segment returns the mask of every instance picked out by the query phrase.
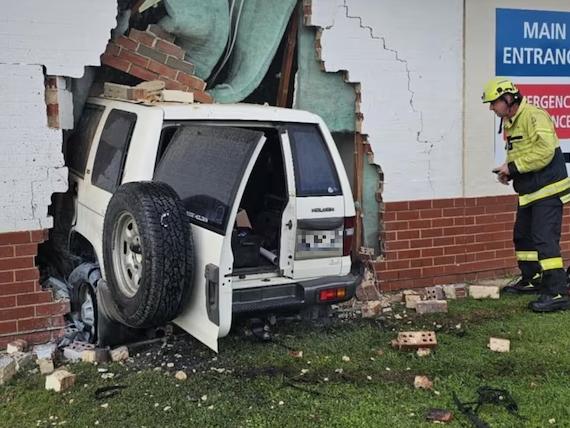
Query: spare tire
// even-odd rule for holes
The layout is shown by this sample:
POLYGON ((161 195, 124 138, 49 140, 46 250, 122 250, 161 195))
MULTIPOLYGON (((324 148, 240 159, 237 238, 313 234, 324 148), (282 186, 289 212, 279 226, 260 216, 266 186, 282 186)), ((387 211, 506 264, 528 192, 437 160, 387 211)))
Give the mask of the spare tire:
POLYGON ((189 220, 182 202, 176 193, 169 185, 159 182, 133 182, 121 185, 111 198, 105 215, 103 237, 103 257, 107 283, 122 319, 117 320, 131 327, 140 328, 152 327, 171 321, 180 313, 191 290, 193 269, 193 242, 189 220))

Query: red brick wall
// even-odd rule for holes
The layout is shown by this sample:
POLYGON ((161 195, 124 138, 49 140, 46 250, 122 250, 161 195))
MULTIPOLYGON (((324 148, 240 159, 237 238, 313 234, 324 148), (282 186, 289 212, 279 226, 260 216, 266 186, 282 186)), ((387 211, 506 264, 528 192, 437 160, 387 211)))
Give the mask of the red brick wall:
MULTIPOLYGON (((410 201, 386 203, 384 217, 385 234, 384 238, 386 252, 383 261, 374 264, 381 291, 388 291, 409 288, 413 288, 499 277, 518 272, 512 241, 512 232, 516 207, 516 196, 497 196, 489 197, 410 201)), ((570 208, 566 206, 561 245, 564 259, 568 260, 570 253, 570 227, 569 222, 570 208)))
POLYGON ((15 232, 0 234, 0 349, 4 348, 7 343, 17 337, 22 337, 30 343, 42 343, 50 340, 60 335, 64 324, 63 315, 69 311, 69 305, 67 301, 55 302, 51 290, 42 290, 39 281, 39 272, 35 264, 38 244, 44 241, 47 236, 47 231, 37 231, 15 232))

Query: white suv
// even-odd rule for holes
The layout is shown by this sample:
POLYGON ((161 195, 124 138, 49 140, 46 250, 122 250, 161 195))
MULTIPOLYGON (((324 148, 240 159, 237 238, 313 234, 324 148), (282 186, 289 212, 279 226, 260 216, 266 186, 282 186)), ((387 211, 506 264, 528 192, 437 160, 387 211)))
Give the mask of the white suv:
POLYGON ((159 325, 170 320, 216 351, 217 340, 228 334, 235 313, 288 310, 343 301, 353 297, 360 275, 352 266, 350 254, 355 217, 355 208, 348 179, 334 142, 324 122, 317 116, 308 112, 257 105, 216 105, 169 103, 142 104, 102 98, 89 98, 77 130, 66 142, 66 156, 74 198, 75 215, 71 236, 89 248, 100 264, 114 309, 113 316, 122 324, 137 328, 159 325))

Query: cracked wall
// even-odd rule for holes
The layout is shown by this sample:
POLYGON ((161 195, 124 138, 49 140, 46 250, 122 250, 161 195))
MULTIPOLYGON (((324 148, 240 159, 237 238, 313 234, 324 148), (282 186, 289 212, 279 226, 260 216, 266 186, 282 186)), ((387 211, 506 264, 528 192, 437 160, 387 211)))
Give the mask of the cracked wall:
POLYGON ((99 55, 104 51, 111 30, 116 24, 117 0, 61 0, 57 2, 40 2, 32 0, 19 0, 5 5, 0 16, 0 26, 2 33, 0 40, 0 93, 2 97, 0 108, 0 232, 47 229, 52 227, 52 220, 47 213, 53 192, 64 192, 67 188, 67 172, 62 153, 62 130, 48 128, 44 80, 47 75, 78 77, 83 75, 85 65, 99 65, 99 55))
POLYGON ((453 197, 462 195, 462 120, 463 2, 459 0, 409 1, 404 6, 398 0, 381 0, 373 2, 366 0, 311 0, 311 24, 322 27, 320 56, 327 72, 346 71, 349 82, 361 83, 362 133, 366 135, 374 154, 374 161, 381 166, 384 174, 383 201, 391 201, 453 197))

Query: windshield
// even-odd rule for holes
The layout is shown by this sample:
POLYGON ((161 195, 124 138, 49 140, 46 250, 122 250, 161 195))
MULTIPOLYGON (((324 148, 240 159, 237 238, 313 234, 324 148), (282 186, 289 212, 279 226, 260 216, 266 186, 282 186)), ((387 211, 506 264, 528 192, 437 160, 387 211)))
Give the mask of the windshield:
MULTIPOLYGON (((263 133, 249 130, 227 127, 191 126, 178 126, 156 169, 154 180, 167 183, 177 192, 186 208, 188 216, 195 222, 205 226, 219 233, 225 232, 229 214, 246 169, 255 149, 260 141, 265 139, 263 133)), ((163 132, 172 132, 171 128, 165 128, 163 132)))

